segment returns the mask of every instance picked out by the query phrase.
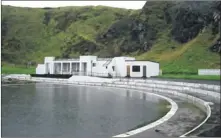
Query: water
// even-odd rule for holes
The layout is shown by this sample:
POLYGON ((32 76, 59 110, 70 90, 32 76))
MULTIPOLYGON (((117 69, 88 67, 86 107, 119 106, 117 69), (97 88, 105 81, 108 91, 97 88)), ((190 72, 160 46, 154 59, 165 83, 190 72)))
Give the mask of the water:
POLYGON ((155 97, 140 93, 124 90, 94 87, 74 86, 61 85, 37 83, 38 84, 30 84, 14 86, 2 86, 1 97, 2 95, 2 106, 1 110, 2 114, 2 137, 32 137, 30 136, 38 137, 56 137, 93 138, 98 138, 111 137, 118 134, 123 133, 145 122, 150 122, 158 118, 162 114, 159 107, 161 100, 155 97))

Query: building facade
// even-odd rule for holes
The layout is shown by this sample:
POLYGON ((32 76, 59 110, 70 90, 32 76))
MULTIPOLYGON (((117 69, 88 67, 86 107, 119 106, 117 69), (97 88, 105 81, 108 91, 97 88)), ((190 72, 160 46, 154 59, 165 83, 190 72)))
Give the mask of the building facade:
POLYGON ((160 73, 159 63, 154 62, 150 61, 138 61, 133 57, 125 57, 103 58, 99 58, 96 56, 80 56, 79 58, 73 59, 55 59, 55 57, 45 57, 44 62, 44 64, 38 64, 37 68, 36 69, 36 74, 62 74, 83 75, 94 76, 111 77, 145 77, 158 76, 160 73))

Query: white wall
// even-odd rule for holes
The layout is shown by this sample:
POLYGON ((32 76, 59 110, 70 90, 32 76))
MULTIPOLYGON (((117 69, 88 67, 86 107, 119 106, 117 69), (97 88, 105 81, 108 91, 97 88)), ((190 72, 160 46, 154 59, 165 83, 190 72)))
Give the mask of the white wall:
POLYGON ((49 61, 45 62, 45 71, 46 75, 48 72, 46 72, 47 68, 46 70, 47 67, 47 63, 48 65, 49 73, 52 74, 54 74, 54 62, 52 61, 47 62, 49 61))
POLYGON ((48 73, 48 72, 46 72, 46 68, 48 68, 46 66, 48 62, 49 74, 50 72, 50 74, 54 74, 54 63, 53 63, 55 59, 55 57, 45 57, 44 61, 45 67, 45 73, 48 73))
MULTIPOLYGON (((146 65, 146 77, 157 76, 159 75, 159 63, 156 63, 148 61, 128 61, 126 62, 126 66, 129 65, 130 65, 130 77, 143 77, 143 66, 146 65), (133 72, 133 66, 140 66, 140 72, 133 72)), ((126 73, 126 68, 125 71, 126 73)))
POLYGON ((45 74, 45 65, 43 64, 38 64, 37 68, 36 69, 36 74, 45 74))
POLYGON ((198 69, 198 75, 221 75, 221 73, 220 69, 198 69))
MULTIPOLYGON (((147 66, 147 62, 141 61, 127 61, 126 63, 126 67, 128 64, 130 67, 130 77, 143 77, 143 66, 146 65, 147 66), (140 66, 140 72, 133 72, 133 66, 140 66)), ((127 70, 124 71, 127 72, 127 70)), ((145 67, 147 68, 149 67, 145 67)))
POLYGON ((55 57, 46 57, 45 56, 44 63, 54 61, 55 57))
POLYGON ((117 57, 113 58, 111 65, 110 63, 110 66, 111 70, 110 68, 111 71, 112 67, 113 65, 115 68, 115 72, 114 70, 113 74, 118 76, 125 77, 127 75, 126 72, 126 63, 124 57, 117 57))
MULTIPOLYGON (((85 63, 87 64, 87 68, 86 71, 88 74, 89 75, 92 73, 97 73, 104 74, 108 75, 109 72, 112 76, 125 77, 126 77, 127 73, 127 65, 130 65, 130 77, 143 77, 143 65, 146 65, 146 75, 147 77, 154 76, 158 76, 159 74, 159 63, 156 63, 148 61, 135 61, 135 58, 133 57, 117 57, 113 58, 111 62, 107 65, 107 69, 105 66, 103 66, 107 61, 105 60, 101 61, 97 61, 97 56, 80 56, 80 58, 78 62, 80 63, 79 66, 80 71, 84 70, 82 64, 85 63), (136 65, 140 66, 140 72, 133 72, 132 70, 132 66, 133 66, 136 65), (97 63, 96 64, 96 66, 92 68, 92 63, 97 63), (129 61, 124 61, 126 60, 131 60, 129 61), (113 69, 113 65, 114 67, 114 72, 113 69)), ((44 60, 45 65, 44 70, 45 68, 45 72, 43 73, 47 73, 46 70, 46 64, 48 64, 48 66, 50 74, 54 74, 54 63, 55 63, 59 62, 53 60, 56 58, 52 57, 45 57, 45 62, 44 60)), ((69 63, 68 61, 58 61, 64 63, 68 62, 69 63)))
POLYGON ((135 60, 135 58, 133 57, 122 57, 126 60, 135 60))
POLYGON ((153 76, 159 76, 160 74, 160 68, 159 63, 152 62, 148 61, 147 68, 147 75, 148 77, 153 76))
POLYGON ((95 75, 109 76, 108 75, 108 69, 106 69, 106 66, 102 66, 108 61, 97 61, 93 63, 96 63, 96 66, 94 67, 92 67, 92 71, 94 74, 95 75))
POLYGON ((107 67, 109 68, 107 68, 108 72, 109 73, 113 76, 116 76, 116 71, 117 70, 113 71, 112 66, 116 66, 116 63, 114 57, 110 63, 109 63, 107 67))
POLYGON ((97 56, 80 56, 80 71, 84 70, 83 69, 82 65, 81 65, 83 62, 87 64, 87 68, 86 72, 90 73, 91 72, 91 68, 93 72, 91 61, 94 63, 96 63, 97 59, 97 56))

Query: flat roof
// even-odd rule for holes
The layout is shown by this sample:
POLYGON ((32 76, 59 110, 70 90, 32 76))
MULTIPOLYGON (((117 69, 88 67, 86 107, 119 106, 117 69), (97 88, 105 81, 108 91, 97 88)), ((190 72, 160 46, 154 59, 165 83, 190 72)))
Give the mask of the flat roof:
POLYGON ((72 58, 68 59, 56 59, 53 61, 79 61, 81 59, 77 58, 72 58))
POLYGON ((159 62, 147 60, 126 60, 124 61, 134 62, 138 61, 149 62, 159 63, 159 62))

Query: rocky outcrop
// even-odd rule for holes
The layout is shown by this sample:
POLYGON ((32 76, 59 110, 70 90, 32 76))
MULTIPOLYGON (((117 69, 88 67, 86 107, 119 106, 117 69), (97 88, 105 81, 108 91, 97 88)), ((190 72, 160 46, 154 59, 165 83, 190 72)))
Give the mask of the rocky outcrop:
POLYGON ((210 47, 210 49, 213 53, 214 52, 221 54, 221 38, 219 38, 215 44, 210 47))

